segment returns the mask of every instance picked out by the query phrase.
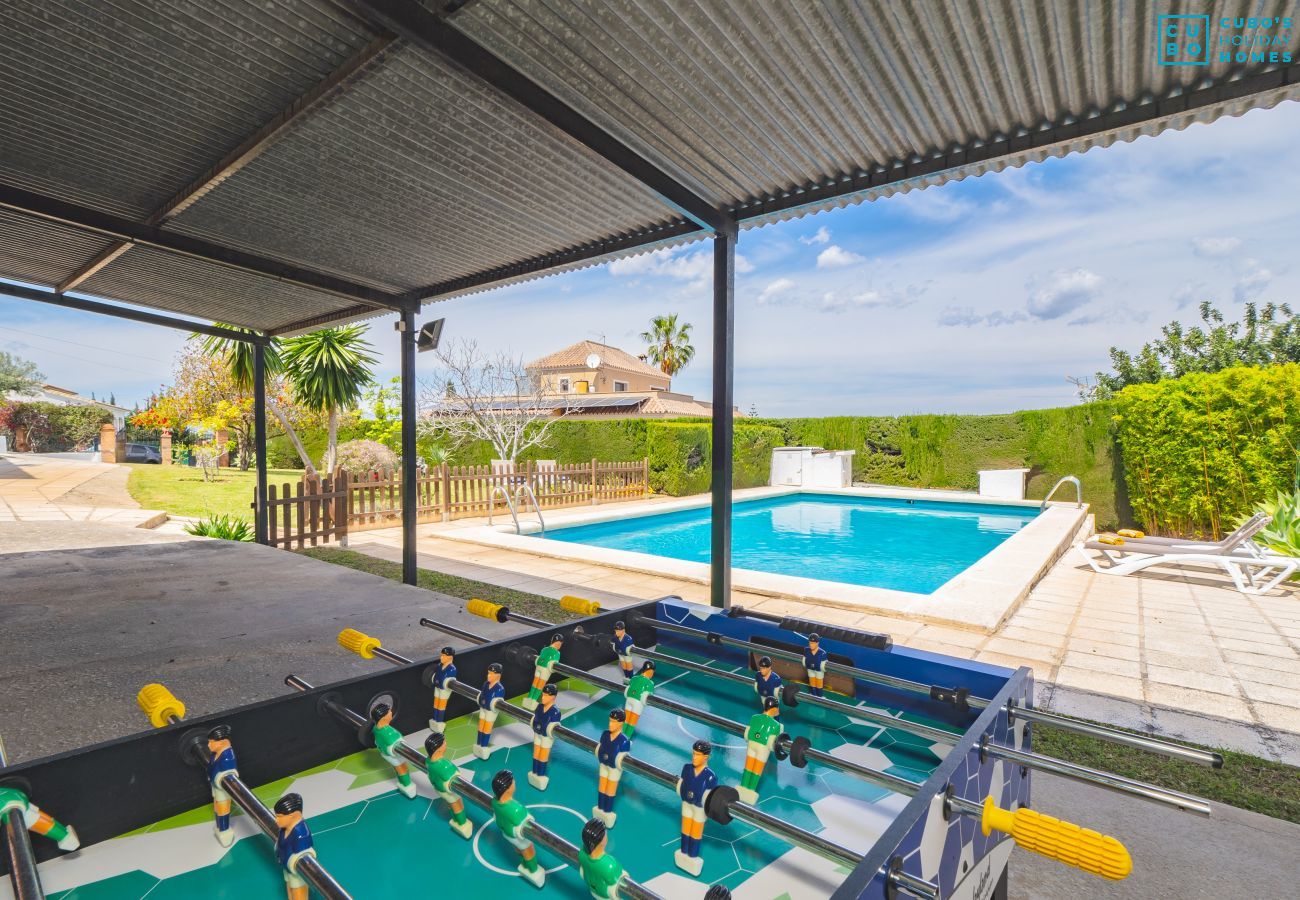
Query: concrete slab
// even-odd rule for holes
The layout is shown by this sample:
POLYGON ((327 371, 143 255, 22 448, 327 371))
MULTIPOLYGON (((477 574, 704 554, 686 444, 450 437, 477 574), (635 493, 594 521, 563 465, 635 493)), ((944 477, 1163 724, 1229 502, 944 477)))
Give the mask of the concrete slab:
POLYGON ((1295 897, 1300 868, 1295 851, 1300 845, 1300 825, 1216 804, 1211 818, 1206 819, 1052 777, 1035 774, 1032 795, 1034 808, 1116 837, 1129 849, 1135 865, 1131 877, 1119 882, 1102 880, 1017 848, 1013 851, 1009 892, 1011 900, 1146 900, 1159 897, 1198 900, 1223 897, 1258 898, 1295 897))
MULTIPOLYGON (((101 546, 4 553, 0 560, 0 716, 8 749, 16 761, 43 756, 140 731, 147 727, 134 699, 143 684, 161 680, 196 713, 223 709, 284 694, 283 677, 295 672, 322 684, 374 670, 374 665, 337 648, 336 633, 350 625, 383 637, 386 647, 418 657, 430 656, 440 636, 417 625, 421 616, 447 620, 481 634, 500 636, 529 630, 516 624, 498 625, 464 613, 462 601, 297 555, 257 545, 151 534, 121 527, 100 534, 101 546), (143 542, 130 540, 147 534, 155 539, 143 542)), ((65 540, 86 540, 87 526, 65 540)), ((14 535, 0 535, 7 547, 14 535)), ((52 527, 67 532, 67 522, 52 527)))

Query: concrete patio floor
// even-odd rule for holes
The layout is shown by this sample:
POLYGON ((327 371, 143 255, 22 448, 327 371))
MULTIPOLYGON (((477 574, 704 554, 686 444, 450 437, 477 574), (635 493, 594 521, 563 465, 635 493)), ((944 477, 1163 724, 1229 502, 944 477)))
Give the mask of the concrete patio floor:
MULTIPOLYGON (((734 603, 775 614, 801 615, 830 623, 889 633, 899 644, 1010 667, 1031 666, 1040 685, 1040 703, 1048 708, 1103 719, 1127 726, 1300 764, 1300 590, 1290 584, 1264 598, 1241 595, 1222 574, 1150 571, 1126 578, 1092 573, 1071 551, 1056 563, 1021 605, 994 633, 981 633, 763 595, 734 592, 734 603)), ((423 525, 417 530, 420 566, 555 598, 571 592, 611 605, 671 594, 696 602, 709 603, 708 586, 676 579, 450 540, 440 534, 469 522, 423 525)), ((400 529, 382 529, 353 534, 349 548, 391 560, 400 559, 400 529)))

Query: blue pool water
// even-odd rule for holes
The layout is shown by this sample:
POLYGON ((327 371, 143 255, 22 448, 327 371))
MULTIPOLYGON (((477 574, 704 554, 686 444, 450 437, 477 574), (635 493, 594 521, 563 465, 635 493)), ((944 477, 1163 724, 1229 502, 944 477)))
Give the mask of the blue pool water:
MULTIPOLYGON (((1036 508, 928 501, 801 494, 778 498, 737 503, 733 509, 733 565, 738 568, 920 593, 931 593, 1037 517, 1036 508)), ((710 561, 710 508, 705 508, 548 530, 545 538, 700 562, 710 561)))

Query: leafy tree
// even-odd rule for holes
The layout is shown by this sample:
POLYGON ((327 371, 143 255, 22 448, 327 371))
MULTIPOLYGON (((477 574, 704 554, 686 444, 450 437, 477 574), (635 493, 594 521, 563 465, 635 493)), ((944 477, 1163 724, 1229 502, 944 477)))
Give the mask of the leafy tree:
POLYGON ((1300 319, 1287 304, 1267 304, 1261 309, 1247 302, 1242 322, 1226 322, 1221 312, 1207 301, 1200 304, 1200 316, 1204 326, 1185 327, 1177 320, 1162 327, 1160 338, 1145 345, 1134 355, 1113 346, 1110 351, 1114 374, 1098 373, 1092 391, 1096 398, 1105 398, 1130 385, 1153 383, 1194 373, 1210 373, 1236 366, 1263 366, 1300 361, 1300 319))
POLYGON ((652 363, 659 367, 662 372, 671 377, 689 364, 695 356, 695 349, 690 342, 691 323, 678 324, 678 315, 674 313, 666 316, 655 316, 651 321, 650 329, 641 333, 640 338, 647 343, 647 355, 652 363))
POLYGON ((35 363, 4 351, 0 351, 0 398, 10 392, 22 395, 31 395, 36 393, 36 389, 44 380, 45 376, 38 369, 35 363))
POLYGON ((280 354, 284 371, 288 377, 296 400, 307 409, 325 413, 328 417, 328 444, 323 465, 327 472, 333 473, 336 459, 339 414, 356 406, 362 398, 364 389, 374 382, 373 367, 377 360, 370 352, 372 347, 364 338, 369 327, 362 325, 351 325, 319 330, 283 341, 280 354))
MULTIPOLYGON (((310 457, 306 451, 283 403, 278 401, 276 395, 284 393, 283 385, 278 377, 283 371, 282 347, 278 339, 272 338, 264 351, 264 364, 267 388, 267 406, 275 416, 296 450, 308 474, 317 475, 316 470, 310 457)), ((211 336, 202 339, 202 345, 205 352, 224 361, 236 386, 247 393, 253 392, 255 377, 254 351, 252 345, 247 342, 211 336)), ((225 328, 251 334, 251 330, 221 323, 213 323, 225 328)))

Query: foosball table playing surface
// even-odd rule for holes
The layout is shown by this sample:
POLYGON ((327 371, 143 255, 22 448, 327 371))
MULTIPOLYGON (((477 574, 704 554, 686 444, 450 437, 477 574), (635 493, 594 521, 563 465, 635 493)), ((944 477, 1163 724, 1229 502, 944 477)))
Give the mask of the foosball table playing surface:
MULTIPOLYGON (((1033 709, 1033 675, 896 646, 885 636, 736 610, 721 611, 668 598, 610 612, 586 603, 587 618, 554 627, 476 600, 480 614, 540 626, 534 633, 496 640, 428 619, 430 655, 414 661, 384 649, 381 637, 346 630, 339 644, 376 662, 374 675, 313 687, 310 672, 287 673, 284 697, 228 711, 192 711, 158 685, 141 693, 141 703, 157 730, 0 770, 0 802, 7 787, 31 805, 5 811, 7 879, 0 896, 78 900, 289 897, 482 897, 845 898, 1005 896, 1013 842, 1106 878, 1124 878, 1133 864, 1118 840, 1053 818, 1067 811, 1030 809, 1032 773, 1042 769, 1205 815, 1203 800, 1033 754, 1032 723, 1060 718, 1033 709), (59 849, 37 812, 59 827, 73 825, 74 852, 59 849)), ((1192 753, 1151 738, 1115 737, 1168 756, 1192 753)))

